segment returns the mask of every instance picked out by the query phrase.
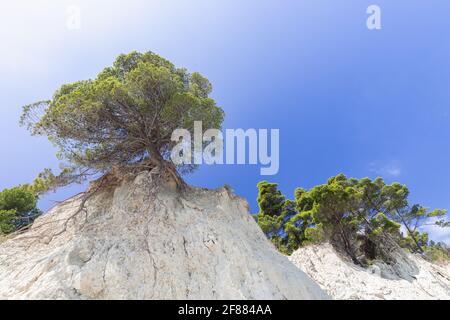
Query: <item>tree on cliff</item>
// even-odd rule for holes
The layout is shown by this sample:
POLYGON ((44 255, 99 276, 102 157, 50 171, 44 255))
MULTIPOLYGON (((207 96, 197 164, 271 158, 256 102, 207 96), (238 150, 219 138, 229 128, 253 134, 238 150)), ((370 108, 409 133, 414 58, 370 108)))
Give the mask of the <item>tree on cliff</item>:
POLYGON ((428 225, 447 227, 450 223, 444 218, 448 211, 442 210, 435 210, 431 211, 417 204, 411 206, 408 201, 409 191, 406 186, 397 183, 387 184, 380 178, 372 180, 368 178, 358 179, 349 178, 341 174, 331 178, 324 184, 316 186, 308 190, 298 188, 295 192, 295 201, 287 200, 283 194, 277 189, 277 185, 269 182, 262 182, 258 184, 259 191, 258 202, 260 209, 258 216, 258 222, 269 239, 283 252, 290 253, 306 244, 328 241, 345 253, 356 263, 361 264, 361 258, 366 259, 383 258, 389 255, 389 251, 393 245, 397 244, 413 251, 423 252, 428 243, 428 234, 419 232, 422 227, 428 225), (400 233, 403 225, 405 234, 400 233))
POLYGON ((169 61, 151 52, 141 53, 134 52, 118 56, 112 67, 106 67, 94 80, 83 80, 61 86, 54 94, 51 100, 41 101, 25 106, 21 121, 34 135, 45 135, 59 148, 58 157, 63 161, 61 174, 55 177, 51 171, 45 170, 37 180, 41 187, 41 192, 97 175, 109 173, 115 168, 131 168, 147 169, 158 167, 173 176, 179 184, 184 184, 179 174, 194 169, 190 166, 175 166, 169 159, 171 149, 176 143, 170 139, 175 128, 183 128, 193 132, 194 121, 202 121, 205 128, 220 128, 224 117, 222 110, 209 95, 212 89, 210 82, 198 73, 188 73, 184 68, 177 68, 169 61))

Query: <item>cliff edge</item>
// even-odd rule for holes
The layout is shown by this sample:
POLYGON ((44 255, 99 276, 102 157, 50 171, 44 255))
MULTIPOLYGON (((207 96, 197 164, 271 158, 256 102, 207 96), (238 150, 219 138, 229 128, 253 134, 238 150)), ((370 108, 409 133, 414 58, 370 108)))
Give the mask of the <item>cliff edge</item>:
POLYGON ((327 294, 312 280, 272 247, 249 213, 247 203, 224 189, 210 190, 189 187, 181 193, 169 184, 160 187, 153 181, 151 172, 144 172, 86 197, 82 193, 59 204, 37 220, 29 230, 0 244, 0 299, 328 299, 327 294))

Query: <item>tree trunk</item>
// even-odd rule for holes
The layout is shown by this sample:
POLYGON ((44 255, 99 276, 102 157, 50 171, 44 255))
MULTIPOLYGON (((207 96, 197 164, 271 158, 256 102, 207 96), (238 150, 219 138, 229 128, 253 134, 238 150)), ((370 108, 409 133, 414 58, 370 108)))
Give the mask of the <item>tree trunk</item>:
POLYGON ((164 159, 159 151, 156 146, 152 144, 148 148, 148 150, 150 154, 150 160, 154 165, 160 169, 162 174, 168 173, 174 180, 176 184, 179 189, 184 189, 186 186, 186 184, 182 178, 179 174, 176 168, 173 163, 164 159))
POLYGON ((403 217, 397 210, 398 215, 399 215, 401 220, 403 224, 407 230, 407 231, 413 240, 417 247, 420 252, 420 253, 424 253, 424 251, 418 242, 413 233, 409 227, 407 223, 403 217))

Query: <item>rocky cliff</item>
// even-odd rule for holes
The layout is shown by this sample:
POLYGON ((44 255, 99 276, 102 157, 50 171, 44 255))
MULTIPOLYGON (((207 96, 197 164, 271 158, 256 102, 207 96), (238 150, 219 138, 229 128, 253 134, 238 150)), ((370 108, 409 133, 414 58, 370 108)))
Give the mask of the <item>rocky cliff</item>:
POLYGON ((144 172, 132 178, 124 179, 114 186, 98 191, 88 198, 81 194, 61 203, 37 220, 30 230, 0 244, 0 299, 221 299, 323 299, 328 297, 313 281, 273 248, 250 215, 245 201, 231 194, 224 189, 212 190, 189 188, 181 193, 169 184, 161 186, 153 182, 151 173, 144 172))
POLYGON ((336 299, 374 300, 435 299, 450 299, 450 265, 441 266, 425 261, 422 257, 398 251, 395 255, 395 263, 389 265, 376 260, 368 269, 357 266, 334 250, 332 246, 327 244, 302 247, 290 256, 290 260, 310 276, 331 296, 336 299))

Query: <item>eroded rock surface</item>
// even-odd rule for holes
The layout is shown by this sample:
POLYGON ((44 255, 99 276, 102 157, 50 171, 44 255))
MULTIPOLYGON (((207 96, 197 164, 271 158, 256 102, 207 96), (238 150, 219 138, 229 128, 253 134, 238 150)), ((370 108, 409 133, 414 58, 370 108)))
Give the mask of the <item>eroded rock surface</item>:
POLYGON ((228 193, 225 189, 213 190, 190 188, 182 194, 167 186, 156 189, 149 172, 121 182, 118 186, 99 192, 90 198, 81 211, 82 194, 63 202, 38 219, 29 231, 5 242, 0 245, 0 299, 248 299, 321 299, 329 297, 312 280, 273 248, 250 215, 245 201, 228 193))
POLYGON ((357 266, 337 253, 330 244, 305 246, 299 249, 290 256, 290 260, 317 282, 329 295, 336 299, 375 300, 446 299, 450 299, 450 265, 440 266, 431 263, 418 256, 402 252, 395 253, 396 262, 393 266, 382 262, 376 262, 367 269, 357 266))

